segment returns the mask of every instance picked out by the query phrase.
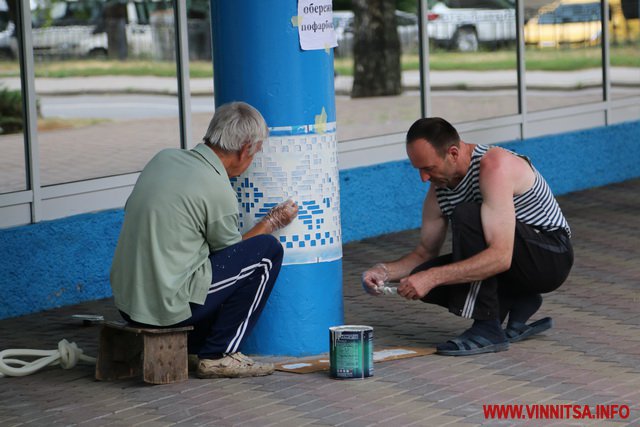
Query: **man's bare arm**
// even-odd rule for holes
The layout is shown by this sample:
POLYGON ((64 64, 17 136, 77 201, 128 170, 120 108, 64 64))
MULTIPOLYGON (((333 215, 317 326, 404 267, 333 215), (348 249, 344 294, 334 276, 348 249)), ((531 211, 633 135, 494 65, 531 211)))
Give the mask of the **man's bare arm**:
POLYGON ((245 240, 263 234, 271 234, 273 231, 270 225, 264 222, 260 221, 260 222, 256 223, 254 227, 253 227, 244 234, 242 235, 242 239, 245 240))
POLYGON ((262 220, 258 222, 248 231, 242 236, 243 240, 262 234, 269 234, 288 225, 297 217, 298 211, 298 207, 296 203, 291 200, 287 200, 272 208, 262 220))
POLYGON ((431 259, 438 255, 446 236, 447 224, 437 203, 435 195, 435 189, 431 186, 423 205, 422 221, 420 242, 416 248, 411 252, 397 260, 376 265, 364 273, 362 278, 363 286, 368 293, 375 295, 379 295, 382 293, 377 288, 382 282, 389 281, 396 281, 410 274, 413 269, 422 263, 431 259))
POLYGON ((438 256, 446 237, 447 227, 447 222, 443 215, 437 202, 435 188, 432 184, 423 205, 422 222, 420 233, 420 242, 414 250, 397 260, 386 264, 389 271, 389 281, 397 281, 409 275, 413 269, 421 264, 438 256))
POLYGON ((518 158, 502 150, 491 150, 482 158, 480 172, 480 187, 483 197, 483 203, 481 207, 481 220, 487 248, 474 256, 464 260, 418 273, 403 279, 398 290, 399 294, 411 299, 421 298, 436 286, 471 282, 481 280, 495 275, 506 270, 510 267, 513 249, 515 230, 515 209, 513 203, 514 187, 519 181, 518 175, 526 165, 518 158))

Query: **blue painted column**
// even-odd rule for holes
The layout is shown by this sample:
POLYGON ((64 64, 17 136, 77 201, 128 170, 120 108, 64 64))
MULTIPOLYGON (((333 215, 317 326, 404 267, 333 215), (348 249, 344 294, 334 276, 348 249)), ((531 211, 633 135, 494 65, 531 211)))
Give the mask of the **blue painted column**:
POLYGON ((298 0, 211 0, 215 97, 217 106, 232 101, 244 101, 259 109, 270 128, 270 137, 248 171, 233 182, 239 194, 241 229, 245 232, 272 207, 288 198, 295 200, 300 207, 298 220, 276 234, 285 248, 284 264, 272 294, 256 327, 241 349, 250 354, 303 356, 328 351, 328 327, 343 323, 341 240, 333 62, 333 49, 301 50, 298 32, 298 0))

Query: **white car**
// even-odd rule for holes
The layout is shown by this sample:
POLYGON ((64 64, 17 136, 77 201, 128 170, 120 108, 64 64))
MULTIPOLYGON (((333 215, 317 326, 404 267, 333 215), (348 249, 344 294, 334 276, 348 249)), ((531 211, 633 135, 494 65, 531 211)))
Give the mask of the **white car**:
POLYGON ((477 51, 480 45, 484 44, 493 47, 515 41, 517 33, 515 6, 510 0, 438 0, 429 2, 429 10, 427 16, 427 27, 429 38, 438 46, 465 52, 470 51, 477 51))
MULTIPOLYGON (((103 18, 104 11, 99 3, 81 0, 54 1, 49 11, 32 10, 33 20, 32 39, 35 56, 76 57, 106 57, 110 47, 106 30, 106 24, 103 18)), ((150 54, 152 45, 152 37, 145 2, 129 0, 126 4, 126 21, 122 22, 126 41, 123 37, 124 48, 136 56, 150 54)))

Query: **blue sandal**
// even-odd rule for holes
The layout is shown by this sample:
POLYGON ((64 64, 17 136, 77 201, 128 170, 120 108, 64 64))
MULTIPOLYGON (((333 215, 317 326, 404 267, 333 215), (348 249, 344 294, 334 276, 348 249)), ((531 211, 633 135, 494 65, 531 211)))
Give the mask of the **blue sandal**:
POLYGON ((474 334, 472 335, 462 335, 446 342, 449 343, 453 343, 458 349, 447 349, 445 350, 437 349, 436 353, 441 355, 454 356, 462 356, 496 352, 508 350, 509 346, 509 341, 494 343, 482 336, 474 334))
POLYGON ((546 317, 528 325, 521 322, 509 322, 505 331, 508 341, 512 343, 521 341, 546 330, 550 329, 553 325, 552 318, 546 317))

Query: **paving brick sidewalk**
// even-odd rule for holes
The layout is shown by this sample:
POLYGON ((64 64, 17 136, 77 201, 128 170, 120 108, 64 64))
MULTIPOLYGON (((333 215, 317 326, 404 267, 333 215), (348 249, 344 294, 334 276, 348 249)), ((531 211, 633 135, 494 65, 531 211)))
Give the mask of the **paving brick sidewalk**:
MULTIPOLYGON (((560 197, 560 203, 572 227, 577 262, 565 286, 547 297, 537 317, 552 315, 557 326, 536 338, 513 345, 508 352, 457 358, 434 355, 377 364, 374 377, 365 380, 339 381, 329 379, 325 373, 299 375, 279 372, 265 378, 204 380, 194 378, 182 383, 154 387, 137 380, 94 382, 92 367, 79 366, 67 371, 54 366, 28 377, 0 379, 0 426, 45 425, 128 426, 132 425, 291 426, 364 426, 377 424, 393 426, 488 425, 640 425, 640 203, 640 179, 560 197), (530 421, 485 419, 482 404, 591 405, 630 405, 628 419, 596 420, 559 419, 530 421)), ((469 323, 438 308, 393 297, 371 298, 361 292, 358 275, 375 260, 394 259, 417 243, 416 229, 345 245, 344 254, 345 322, 372 325, 375 329, 376 345, 432 346, 461 332, 469 323)), ((0 348, 25 348, 53 349, 62 337, 75 342, 89 354, 96 355, 98 327, 82 327, 68 318, 72 313, 98 313, 110 318, 118 318, 109 299, 0 321, 0 348)))

